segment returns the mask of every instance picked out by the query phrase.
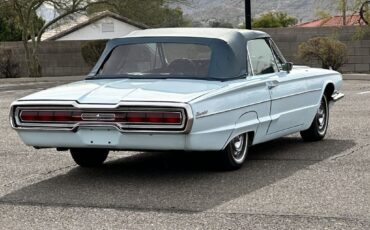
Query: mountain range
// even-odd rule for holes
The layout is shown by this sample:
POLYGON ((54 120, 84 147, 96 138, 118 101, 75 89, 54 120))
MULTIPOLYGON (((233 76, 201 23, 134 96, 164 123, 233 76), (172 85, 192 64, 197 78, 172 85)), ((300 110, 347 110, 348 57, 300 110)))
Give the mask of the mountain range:
MULTIPOLYGON (((228 22, 236 26, 244 22, 245 18, 244 13, 244 4, 245 0, 188 0, 183 3, 173 3, 169 6, 175 8, 177 7, 181 8, 186 18, 193 22, 193 25, 197 25, 204 26, 208 25, 210 21, 228 22)), ((273 11, 280 11, 285 12, 298 19, 299 22, 306 22, 317 18, 317 13, 320 11, 325 11, 333 15, 335 14, 339 14, 337 5, 338 0, 251 0, 252 10, 252 16, 254 17, 266 12, 273 11)), ((55 17, 56 13, 53 7, 44 4, 38 9, 38 13, 45 21, 49 21, 55 17)), ((349 4, 357 0, 348 0, 349 4)))
MULTIPOLYGON (((206 25, 211 21, 229 22, 236 26, 244 21, 244 0, 190 0, 186 3, 178 3, 171 5, 174 7, 180 7, 183 11, 185 16, 192 21, 206 25)), ((297 18, 299 22, 306 22, 315 19, 317 14, 320 10, 324 10, 332 14, 338 14, 337 7, 332 3, 336 0, 260 0, 251 0, 252 10, 252 15, 257 16, 262 13, 270 11, 280 11, 288 13, 288 14, 297 18)))

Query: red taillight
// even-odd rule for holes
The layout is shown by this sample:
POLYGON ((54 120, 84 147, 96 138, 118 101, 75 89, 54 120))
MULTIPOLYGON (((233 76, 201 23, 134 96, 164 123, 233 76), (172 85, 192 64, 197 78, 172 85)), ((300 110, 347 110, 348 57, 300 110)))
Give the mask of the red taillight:
POLYGON ((80 111, 74 111, 72 112, 71 113, 71 121, 80 122, 78 121, 83 121, 82 118, 82 112, 80 111))
POLYGON ((40 111, 39 113, 38 111, 38 116, 37 120, 45 122, 52 121, 54 121, 54 112, 50 111, 40 111))
POLYGON ((57 121, 70 121, 71 116, 71 112, 63 111, 58 111, 54 112, 54 120, 57 121))
POLYGON ((136 123, 157 124, 181 124, 182 120, 182 118, 181 113, 177 112, 127 112, 127 122, 130 123, 136 123))
POLYGON ((155 124, 178 125, 182 124, 182 116, 180 112, 171 112, 143 111, 105 112, 91 112, 73 111, 65 110, 67 111, 57 110, 54 111, 50 110, 42 110, 38 111, 26 110, 20 111, 19 117, 22 122, 31 123, 45 122, 48 123, 59 123, 96 122, 112 122, 119 123, 142 124, 149 124, 147 125, 155 124))
POLYGON ((145 122, 145 113, 137 112, 131 112, 127 113, 127 122, 132 123, 141 123, 145 122))
POLYGON ((34 121, 38 119, 38 112, 34 111, 23 111, 20 115, 21 120, 24 121, 34 121))
POLYGON ((163 114, 164 118, 164 123, 176 124, 180 124, 181 122, 181 114, 179 113, 165 113, 163 114))
POLYGON ((55 123, 62 122, 66 122, 81 121, 81 112, 75 111, 49 111, 45 110, 37 111, 32 111, 26 110, 20 112, 20 120, 24 122, 57 122, 55 123))
POLYGON ((146 113, 146 122, 151 123, 163 123, 163 113, 146 113))

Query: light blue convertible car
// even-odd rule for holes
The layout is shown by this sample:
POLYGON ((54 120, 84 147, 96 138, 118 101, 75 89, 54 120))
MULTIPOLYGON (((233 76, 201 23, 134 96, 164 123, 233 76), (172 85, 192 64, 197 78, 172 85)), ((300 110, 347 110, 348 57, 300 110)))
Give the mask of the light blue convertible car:
POLYGON ((342 84, 342 76, 336 71, 303 67, 293 67, 292 63, 287 62, 268 34, 253 30, 177 28, 179 29, 152 29, 134 32, 125 37, 109 41, 102 55, 86 80, 42 91, 15 101, 12 105, 10 115, 11 124, 25 143, 36 148, 56 148, 60 150, 70 150, 72 157, 78 165, 85 167, 100 166, 106 159, 110 150, 160 150, 211 151, 221 158, 226 169, 237 169, 241 167, 247 156, 249 146, 261 143, 300 131, 302 138, 307 141, 317 141, 323 139, 328 129, 329 113, 329 105, 343 97, 339 90, 342 84))

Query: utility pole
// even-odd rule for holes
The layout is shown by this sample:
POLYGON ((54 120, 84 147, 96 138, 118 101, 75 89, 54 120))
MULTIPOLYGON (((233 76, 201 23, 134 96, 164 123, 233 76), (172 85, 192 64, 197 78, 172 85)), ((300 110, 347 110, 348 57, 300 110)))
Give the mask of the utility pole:
POLYGON ((245 23, 246 29, 252 29, 252 25, 251 8, 251 0, 245 0, 245 23))
POLYGON ((347 0, 341 0, 342 2, 341 1, 342 13, 343 21, 343 25, 344 27, 347 23, 347 0))

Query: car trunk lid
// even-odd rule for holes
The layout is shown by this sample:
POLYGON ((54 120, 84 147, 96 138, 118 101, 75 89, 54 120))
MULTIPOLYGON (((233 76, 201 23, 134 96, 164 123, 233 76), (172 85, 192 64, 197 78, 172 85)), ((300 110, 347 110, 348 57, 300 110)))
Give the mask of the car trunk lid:
POLYGON ((76 101, 82 104, 116 104, 122 101, 136 101, 159 102, 181 102, 186 103, 209 92, 220 88, 224 86, 223 82, 201 80, 179 79, 107 79, 103 79, 101 80, 87 80, 73 83, 38 92, 23 98, 20 100, 39 100, 62 101, 76 101))

